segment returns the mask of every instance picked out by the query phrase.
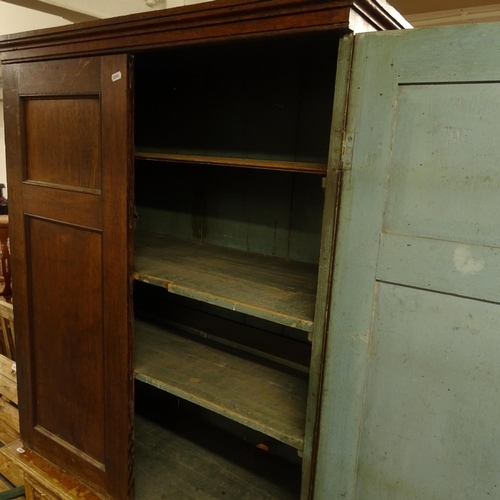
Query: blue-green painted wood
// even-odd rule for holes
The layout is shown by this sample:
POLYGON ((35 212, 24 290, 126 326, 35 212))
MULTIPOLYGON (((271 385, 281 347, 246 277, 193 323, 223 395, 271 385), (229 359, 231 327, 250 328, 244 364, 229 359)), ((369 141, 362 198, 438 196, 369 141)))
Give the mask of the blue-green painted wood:
POLYGON ((374 298, 374 276, 378 250, 378 240, 382 223, 382 210, 387 173, 382 169, 375 168, 379 162, 378 157, 389 153, 392 119, 391 100, 374 97, 385 91, 390 80, 388 71, 375 81, 372 77, 379 65, 384 68, 390 67, 391 57, 390 50, 381 53, 375 64, 366 64, 366 55, 359 50, 360 40, 355 41, 353 66, 358 69, 352 77, 351 89, 359 91, 366 83, 372 91, 373 98, 363 101, 358 97, 351 96, 349 106, 348 127, 365 124, 362 135, 357 129, 354 138, 355 155, 353 159, 354 168, 344 170, 331 302, 332 308, 328 324, 329 337, 325 349, 326 362, 321 397, 320 441, 318 449, 314 496, 314 500, 353 499, 356 474, 358 444, 362 415, 364 389, 371 323, 371 308, 374 298), (369 143, 369 149, 357 150, 357 142, 369 143))
POLYGON ((309 263, 318 264, 321 233, 321 224, 324 199, 321 176, 309 174, 214 166, 171 164, 139 161, 136 165, 136 210, 138 214, 137 228, 142 231, 202 242, 209 244, 309 263))
POLYGON ((500 263, 500 249, 492 247, 473 245, 413 236, 388 234, 381 234, 380 249, 377 265, 377 280, 400 284, 454 294, 483 300, 498 301, 499 291, 500 263))
POLYGON ((392 159, 383 231, 399 234, 413 234, 427 237, 495 246, 500 247, 500 207, 498 165, 500 146, 496 131, 500 109, 500 82, 491 83, 399 85, 394 116, 394 130, 392 159))
POLYGON ((319 259, 321 237, 322 233, 322 219, 321 215, 324 208, 325 194, 322 188, 320 176, 295 174, 294 177, 294 182, 290 213, 288 259, 311 263, 318 263, 319 259))
POLYGON ((361 443, 356 498, 360 500, 424 500, 435 499, 446 500, 499 498, 500 437, 498 431, 500 408, 500 365, 498 361, 500 312, 499 305, 380 283, 378 292, 371 344, 369 377, 366 389, 366 402, 361 443))
POLYGON ((0 493, 0 500, 13 500, 11 499, 19 498, 25 495, 25 487, 23 486, 19 486, 19 487, 0 493))
POLYGON ((394 63, 397 68, 398 84, 413 83, 460 82, 499 81, 499 70, 498 65, 491 62, 500 59, 500 46, 498 42, 498 23, 487 23, 489 24, 451 26, 446 28, 440 27, 413 30, 411 40, 407 38, 407 31, 392 31, 386 39, 392 38, 392 46, 402 45, 401 50, 394 51, 394 63), (401 57, 402 51, 411 45, 414 50, 406 57, 401 57))
POLYGON ((314 499, 378 500, 488 498, 499 496, 497 474, 500 469, 500 448, 496 428, 499 412, 495 353, 499 352, 500 287, 494 286, 500 264, 498 252, 500 197, 494 195, 500 184, 500 153, 497 129, 499 84, 500 78, 500 25, 474 25, 363 35, 356 36, 347 129, 353 133, 354 153, 345 166, 340 218, 322 400, 319 450, 314 499))
POLYGON ((346 110, 349 86, 349 80, 354 41, 354 36, 350 34, 343 37, 339 42, 338 65, 336 77, 334 107, 332 117, 328 166, 328 174, 326 180, 325 198, 317 290, 312 343, 306 425, 303 458, 301 499, 312 499, 312 490, 314 486, 314 471, 318 446, 318 433, 320 398, 326 342, 328 337, 328 322, 330 306, 331 276, 335 247, 336 226, 338 211, 338 199, 341 180, 340 164, 342 155, 343 132, 346 125, 346 110))
MULTIPOLYGON (((205 210, 203 216, 202 242, 268 255, 288 257, 288 247, 292 192, 293 192, 293 174, 255 170, 246 170, 230 168, 217 168, 206 171, 207 181, 205 189, 205 210)), ((321 211, 317 211, 317 217, 320 218, 321 211)))
POLYGON ((199 241, 202 237, 203 195, 203 188, 204 172, 198 169, 186 168, 166 168, 162 163, 141 161, 136 163, 135 188, 135 200, 138 217, 136 228, 142 231, 168 235, 183 239, 199 241))
POLYGON ((135 255, 135 279, 167 289, 171 293, 231 310, 306 331, 311 333, 313 324, 318 266, 246 252, 231 250, 216 246, 190 242, 175 238, 139 232, 136 234, 135 255))

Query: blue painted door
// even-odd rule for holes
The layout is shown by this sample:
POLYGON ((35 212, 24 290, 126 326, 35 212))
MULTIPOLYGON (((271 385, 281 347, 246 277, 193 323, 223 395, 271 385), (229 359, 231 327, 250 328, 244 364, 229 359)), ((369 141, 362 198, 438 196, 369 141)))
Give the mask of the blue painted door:
POLYGON ((500 23, 367 34, 356 36, 348 114, 343 184, 326 365, 314 499, 319 500, 347 499, 354 500, 443 500, 500 498, 500 27, 500 23))

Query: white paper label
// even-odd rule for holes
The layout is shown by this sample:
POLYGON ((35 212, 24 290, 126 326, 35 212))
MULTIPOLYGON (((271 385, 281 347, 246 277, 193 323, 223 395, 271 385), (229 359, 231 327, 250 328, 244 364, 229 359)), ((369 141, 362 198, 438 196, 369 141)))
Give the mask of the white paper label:
POLYGON ((122 74, 119 70, 119 72, 114 73, 111 78, 114 83, 122 78, 122 74))

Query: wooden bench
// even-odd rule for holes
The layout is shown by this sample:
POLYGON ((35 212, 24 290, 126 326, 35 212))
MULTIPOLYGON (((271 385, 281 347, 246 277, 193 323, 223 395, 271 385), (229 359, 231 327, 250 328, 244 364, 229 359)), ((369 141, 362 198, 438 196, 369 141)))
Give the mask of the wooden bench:
POLYGON ((1 354, 12 360, 16 360, 15 349, 14 324, 13 308, 12 304, 0 297, 0 354, 1 354))
MULTIPOLYGON (((15 356, 14 323, 13 310, 12 304, 0 299, 0 443, 7 445, 18 440, 20 436, 18 404, 17 382, 15 356)), ((18 486, 24 485, 24 474, 22 470, 3 454, 0 452, 0 493, 10 491, 11 485, 18 486)))
POLYGON ((0 299, 0 442, 7 444, 19 439, 19 421, 17 384, 15 356, 14 321, 12 304, 0 299))

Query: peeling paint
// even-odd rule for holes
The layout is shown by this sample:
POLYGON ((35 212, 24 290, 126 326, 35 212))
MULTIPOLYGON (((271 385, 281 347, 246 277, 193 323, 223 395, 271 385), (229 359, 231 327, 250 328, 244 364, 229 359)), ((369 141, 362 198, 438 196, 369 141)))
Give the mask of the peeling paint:
POLYGON ((355 337, 361 340, 366 343, 369 343, 370 339, 371 332, 367 332, 366 334, 355 334, 355 337))
POLYGON ((482 259, 475 259, 472 254, 469 245, 459 244, 454 251, 453 261, 456 268, 459 272, 463 274, 472 275, 481 271, 485 268, 485 261, 482 259))
POLYGON ((451 139, 455 142, 465 140, 467 133, 465 129, 460 128, 452 126, 446 126, 445 128, 446 132, 450 135, 451 139))

